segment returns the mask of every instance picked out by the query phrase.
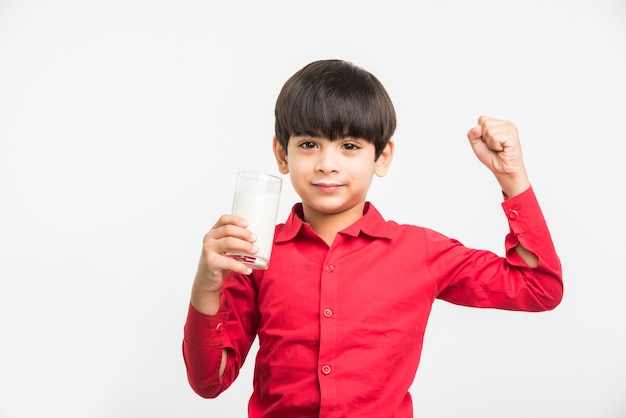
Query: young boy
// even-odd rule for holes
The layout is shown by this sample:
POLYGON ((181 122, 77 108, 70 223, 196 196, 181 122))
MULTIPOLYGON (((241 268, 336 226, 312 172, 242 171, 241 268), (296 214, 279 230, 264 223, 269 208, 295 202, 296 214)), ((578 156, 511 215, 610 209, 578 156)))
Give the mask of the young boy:
POLYGON ((427 228, 385 221, 366 197, 373 175, 385 176, 394 154, 395 109, 382 84, 369 72, 341 60, 313 61, 287 80, 276 101, 274 150, 279 172, 288 175, 302 202, 296 204, 286 222, 276 227, 271 261, 268 270, 254 270, 224 255, 229 250, 255 252, 253 231, 246 229, 246 220, 224 214, 204 237, 202 253, 192 290, 183 343, 183 352, 191 387, 202 397, 216 397, 234 381, 256 336, 260 339, 248 409, 250 417, 413 417, 412 402, 408 391, 418 366, 426 324, 435 298, 467 306, 526 311, 550 310, 558 305, 562 297, 561 267, 546 224, 525 171, 516 127, 512 123, 481 116, 467 135, 477 158, 493 172, 504 194, 503 208, 511 228, 505 242, 505 259, 487 251, 472 249, 427 228))

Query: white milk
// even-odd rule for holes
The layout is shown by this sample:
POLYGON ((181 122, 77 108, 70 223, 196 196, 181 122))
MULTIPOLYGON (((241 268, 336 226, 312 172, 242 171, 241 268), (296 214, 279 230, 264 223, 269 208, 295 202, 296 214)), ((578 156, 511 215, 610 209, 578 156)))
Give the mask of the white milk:
POLYGON ((254 233, 257 237, 255 244, 258 248, 258 252, 253 255, 228 253, 237 259, 257 268, 266 269, 269 263, 272 247, 279 204, 280 191, 262 190, 239 190, 234 199, 233 208, 233 214, 240 216, 247 220, 249 224, 248 229, 254 233))

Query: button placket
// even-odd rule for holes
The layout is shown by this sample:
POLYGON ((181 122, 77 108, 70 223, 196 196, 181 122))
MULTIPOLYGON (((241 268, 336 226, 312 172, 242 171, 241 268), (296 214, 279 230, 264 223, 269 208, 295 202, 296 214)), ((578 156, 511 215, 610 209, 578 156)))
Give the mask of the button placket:
POLYGON ((332 253, 323 261, 321 272, 321 282, 319 308, 320 333, 318 363, 318 372, 321 397, 321 403, 328 408, 332 408, 337 402, 336 393, 336 381, 332 377, 334 373, 333 367, 337 348, 337 327, 335 311, 337 302, 338 282, 336 277, 339 270, 337 264, 332 261, 332 253))

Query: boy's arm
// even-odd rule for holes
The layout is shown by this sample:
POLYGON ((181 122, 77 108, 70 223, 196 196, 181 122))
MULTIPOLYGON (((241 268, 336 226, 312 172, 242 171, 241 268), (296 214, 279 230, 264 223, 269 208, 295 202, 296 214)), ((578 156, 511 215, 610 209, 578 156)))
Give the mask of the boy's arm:
POLYGON ((519 194, 502 202, 502 208, 507 218, 510 230, 505 239, 505 258, 490 251, 468 248, 459 242, 432 231, 426 231, 427 252, 429 269, 437 281, 438 290, 437 298, 461 305, 523 311, 542 311, 554 309, 561 301, 563 293, 562 271, 560 261, 553 244, 550 233, 532 187, 519 194), (520 254, 520 250, 529 252, 537 261, 535 267, 530 267, 520 254))
POLYGON ((224 215, 204 237, 202 251, 191 294, 189 309, 184 331, 183 353, 190 385, 200 395, 206 397, 215 397, 224 390, 234 381, 251 345, 256 329, 255 312, 255 292, 247 276, 252 271, 249 267, 224 255, 225 251, 237 249, 252 253, 256 250, 253 243, 255 238, 246 227, 246 220, 230 215, 224 215), (224 295, 223 288, 239 286, 236 292, 239 298, 235 301, 224 295), (229 308, 237 304, 237 313, 229 308))
POLYGON ((491 252, 467 248, 457 241, 432 233, 428 236, 429 248, 429 267, 438 281, 439 291, 437 297, 458 304, 478 307, 530 311, 540 311, 553 309, 560 303, 563 293, 562 272, 559 258, 556 252, 546 223, 529 181, 523 161, 517 129, 511 122, 481 116, 476 127, 469 130, 468 138, 477 157, 495 176, 505 196, 505 200, 502 205, 509 222, 510 231, 505 240, 506 257, 502 258, 491 252))
MULTIPOLYGON (((518 131, 513 123, 480 115, 477 126, 469 130, 467 135, 473 150, 478 158, 495 176, 505 196, 509 198, 516 196, 529 189, 530 183, 523 161, 518 131)), ((522 260, 530 267, 536 267, 539 259, 519 243, 514 249, 522 260)))

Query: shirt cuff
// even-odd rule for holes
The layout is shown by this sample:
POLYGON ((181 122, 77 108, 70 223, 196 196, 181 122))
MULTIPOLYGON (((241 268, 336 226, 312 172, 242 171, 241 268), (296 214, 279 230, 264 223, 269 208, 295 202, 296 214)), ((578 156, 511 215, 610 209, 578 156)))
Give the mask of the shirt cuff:
POLYGON ((188 311, 187 320, 185 326, 185 335, 189 342, 200 345, 209 346, 223 345, 225 340, 224 331, 226 322, 228 318, 228 312, 219 312, 214 315, 208 315, 200 312, 190 303, 188 311))
POLYGON ((545 225, 545 221, 532 187, 517 195, 510 198, 506 198, 502 203, 502 207, 507 217, 510 229, 516 236, 523 233, 545 225))

